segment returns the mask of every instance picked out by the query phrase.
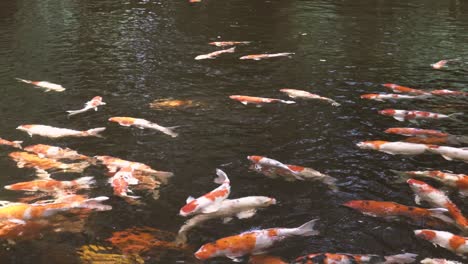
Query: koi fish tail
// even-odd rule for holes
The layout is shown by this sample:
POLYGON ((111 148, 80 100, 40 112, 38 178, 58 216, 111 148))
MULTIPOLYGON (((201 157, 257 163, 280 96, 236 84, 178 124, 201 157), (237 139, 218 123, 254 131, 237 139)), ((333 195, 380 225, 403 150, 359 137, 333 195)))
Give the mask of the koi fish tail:
POLYGON ((99 197, 91 198, 84 201, 77 207, 82 208, 83 208, 95 210, 100 211, 107 211, 112 209, 112 206, 102 204, 102 202, 108 200, 109 198, 105 196, 101 196, 99 197))
POLYGON ((68 113, 68 117, 81 113, 85 112, 89 109, 82 109, 78 110, 73 110, 65 111, 68 113))
POLYGON ((439 219, 447 223, 452 225, 455 224, 455 221, 451 218, 445 215, 449 210, 448 210, 445 208, 432 208, 427 210, 431 212, 431 216, 435 218, 439 219))
POLYGON ((162 183, 166 184, 173 175, 174 177, 174 174, 172 172, 158 171, 152 174, 162 183))
POLYGON ((20 149, 22 149, 21 143, 22 145, 23 141, 12 141, 13 145, 13 147, 20 149))
POLYGON ((318 219, 315 219, 308 222, 297 228, 296 227, 295 235, 304 236, 312 236, 320 234, 318 230, 314 230, 314 227, 318 219))
POLYGON ((104 131, 105 131, 106 128, 105 127, 102 127, 98 128, 90 129, 84 132, 85 136, 93 136, 102 138, 103 137, 100 133, 104 131))
POLYGON ((65 171, 70 172, 80 173, 84 171, 90 164, 87 162, 78 162, 80 163, 76 163, 66 164, 66 167, 64 169, 65 171))
POLYGON ((290 100, 280 100, 281 103, 290 104, 294 104, 297 102, 290 100))
POLYGON ((216 173, 218 177, 216 178, 215 178, 214 182, 218 184, 229 183, 230 181, 227 175, 226 174, 226 173, 219 169, 216 169, 216 173))
POLYGON ((178 135, 178 133, 174 131, 174 129, 180 127, 178 126, 174 126, 170 127, 167 127, 165 133, 171 136, 172 137, 177 137, 178 135))
POLYGON ((332 104, 331 105, 336 107, 341 106, 341 104, 333 100, 329 102, 332 104))
POLYGON ((33 81, 18 78, 14 78, 17 80, 25 83, 31 84, 32 82, 33 81))
POLYGON ((233 48, 230 48, 226 50, 224 50, 228 53, 234 53, 235 51, 235 47, 231 47, 233 48))
POLYGON ((333 192, 336 192, 340 190, 336 184, 337 179, 330 176, 326 175, 322 180, 322 182, 328 186, 333 192))
POLYGON ((407 173, 403 171, 393 170, 389 170, 398 176, 398 179, 395 180, 396 183, 403 183, 407 181, 409 179, 413 177, 407 173))
POLYGON ((448 117, 453 120, 459 122, 463 121, 459 119, 458 116, 462 116, 465 114, 461 112, 459 112, 457 113, 449 114, 448 117))
POLYGON ((92 186, 90 185, 94 185, 96 182, 93 177, 87 176, 89 177, 82 177, 76 180, 75 181, 76 184, 78 188, 84 189, 88 189, 92 186))
POLYGON ((456 141, 462 144, 468 144, 468 136, 455 136, 456 141))
POLYGON ((395 255, 387 256, 386 255, 384 264, 402 264, 411 263, 415 261, 417 256, 417 254, 409 253, 403 253, 405 254, 401 254, 395 255))

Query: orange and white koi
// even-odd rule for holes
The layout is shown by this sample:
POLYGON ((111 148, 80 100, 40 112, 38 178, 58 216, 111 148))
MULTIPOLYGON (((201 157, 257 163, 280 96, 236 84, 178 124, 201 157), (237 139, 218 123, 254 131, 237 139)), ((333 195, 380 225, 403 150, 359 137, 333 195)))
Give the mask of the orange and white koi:
POLYGON ((436 171, 392 171, 402 177, 406 178, 411 177, 415 177, 430 178, 442 183, 447 186, 457 189, 462 196, 468 196, 468 175, 464 174, 457 174, 435 170, 436 171))
POLYGON ((282 258, 274 256, 264 255, 253 255, 255 256, 250 256, 248 263, 249 264, 289 264, 282 259, 282 258))
POLYGON ((426 226, 436 228, 444 228, 449 224, 453 225, 455 221, 443 214, 449 210, 445 208, 436 208, 430 209, 408 206, 392 202, 365 200, 353 200, 342 204, 345 206, 356 210, 365 215, 382 218, 390 220, 401 218, 408 221, 412 224, 420 226, 426 226))
POLYGON ((449 260, 443 259, 426 258, 422 260, 421 259, 421 264, 463 264, 463 263, 456 261, 449 260))
POLYGON ((356 144, 359 148, 364 149, 371 149, 380 151, 389 154, 393 155, 397 154, 404 155, 415 155, 422 154, 426 152, 428 148, 425 144, 419 144, 403 142, 394 142, 382 141, 378 140, 376 141, 366 141, 360 142, 356 144))
POLYGON ((449 161, 454 160, 458 160, 463 161, 468 163, 468 148, 459 148, 444 146, 432 145, 428 145, 428 151, 429 151, 433 153, 439 154, 444 158, 449 161))
POLYGON ((248 41, 217 41, 215 42, 211 42, 207 44, 212 45, 219 47, 222 47, 238 45, 250 44, 252 42, 248 41))
POLYGON ((461 113, 455 113, 448 115, 423 111, 407 110, 386 109, 378 112, 379 114, 387 116, 391 116, 395 119, 399 121, 421 119, 446 119, 450 118, 455 119, 453 118, 457 115, 461 115, 461 113))
POLYGON ((220 50, 206 54, 196 56, 195 59, 195 60, 212 59, 213 59, 221 55, 221 54, 228 53, 234 53, 235 51, 235 47, 232 47, 232 48, 221 50, 220 50))
POLYGON ((208 193, 198 198, 188 197, 186 201, 186 205, 181 208, 179 214, 184 217, 200 213, 210 213, 218 211, 221 206, 223 200, 224 200, 229 196, 231 187, 230 185, 230 181, 226 174, 220 169, 216 169, 216 173, 218 177, 213 181, 221 186, 208 193))
POLYGON ((42 125, 29 124, 27 125, 21 125, 17 127, 17 129, 28 133, 32 137, 33 135, 37 135, 45 137, 53 138, 70 137, 92 137, 90 136, 99 137, 103 137, 99 134, 107 128, 104 127, 96 128, 83 131, 79 131, 70 129, 53 127, 52 126, 42 125))
POLYGON ((83 170, 89 166, 89 162, 71 163, 64 163, 57 161, 53 159, 46 158, 42 158, 34 154, 29 153, 25 152, 13 152, 8 155, 17 163, 17 167, 20 168, 26 167, 27 168, 33 168, 43 170, 60 170, 66 172, 74 172, 79 173, 83 172, 83 170))
POLYGON ((17 148, 22 149, 21 143, 22 145, 23 141, 10 141, 0 138, 0 145, 4 145, 13 147, 17 148))
POLYGON ((446 66, 446 64, 450 61, 448 60, 441 60, 433 64, 431 64, 431 67, 434 69, 440 69, 446 66))
POLYGON ((418 128, 400 127, 396 127, 392 128, 389 128, 383 132, 390 134, 396 134, 406 136, 429 137, 427 136, 434 137, 448 137, 450 134, 438 130, 422 129, 418 128))
POLYGON ((294 98, 311 99, 316 99, 324 101, 329 103, 333 106, 340 106, 340 104, 332 99, 325 97, 320 96, 316 94, 311 93, 306 91, 293 89, 280 89, 280 92, 284 92, 285 93, 290 97, 294 99, 294 98))
POLYGON ((94 96, 90 101, 86 102, 84 108, 83 108, 79 110, 70 110, 66 112, 70 114, 67 115, 70 116, 85 112, 90 110, 93 109, 96 111, 98 110, 98 106, 105 105, 107 104, 104 102, 102 102, 102 97, 100 96, 94 96))
POLYGON ((390 83, 385 83, 387 84, 383 84, 383 86, 390 89, 395 92, 400 93, 407 93, 420 95, 424 95, 431 94, 427 92, 422 90, 416 89, 411 88, 390 83))
POLYGON ((258 54, 248 55, 240 57, 241 60, 259 60, 268 58, 281 57, 291 57, 289 56, 296 54, 294 53, 277 53, 273 54, 258 54))
POLYGON ((241 95, 230 95, 229 98, 240 102, 245 105, 252 104, 256 104, 254 105, 260 106, 267 103, 278 103, 293 104, 297 102, 293 101, 285 100, 269 98, 257 97, 241 95))
POLYGON ((127 195, 127 192, 132 192, 128 188, 129 185, 135 185, 139 183, 138 179, 133 176, 133 168, 129 167, 125 168, 121 168, 114 176, 110 178, 108 182, 110 183, 113 188, 114 192, 114 195, 122 197, 128 197, 133 199, 140 198, 137 196, 131 196, 127 195))
POLYGON ((34 153, 40 157, 41 158, 62 159, 66 159, 77 160, 75 159, 84 160, 88 160, 91 158, 90 157, 80 154, 77 152, 68 148, 62 148, 54 146, 47 145, 41 144, 35 144, 37 145, 33 145, 25 147, 24 150, 30 152, 34 153))
POLYGON ((360 255, 343 253, 316 253, 300 257, 295 260, 290 264, 405 264, 414 262, 416 260, 417 254, 408 253, 388 256, 383 256, 368 254, 364 255, 360 255))
POLYGON ((444 96, 444 95, 449 96, 468 96, 468 92, 456 91, 446 89, 442 89, 440 90, 435 90, 431 91, 432 96, 433 95, 437 95, 444 96))
POLYGON ((300 177, 297 176, 297 171, 293 170, 286 165, 276 160, 269 158, 261 156, 257 156, 253 155, 254 156, 247 156, 247 159, 254 163, 256 166, 270 168, 277 168, 282 169, 288 172, 299 180, 305 180, 300 177))
POLYGON ((449 232, 432 230, 426 229, 416 230, 414 232, 417 237, 421 238, 441 247, 445 248, 448 250, 453 252, 458 255, 462 256, 466 256, 468 253, 468 238, 455 235, 449 232))
POLYGON ((87 189, 91 188, 91 185, 95 184, 95 181, 93 177, 82 177, 75 180, 69 181, 60 181, 52 179, 46 179, 15 183, 15 184, 5 186, 4 188, 8 190, 19 191, 25 191, 34 192, 39 191, 49 193, 59 192, 60 193, 66 190, 70 190, 87 189))
POLYGON ((128 117, 112 117, 108 119, 108 121, 113 122, 119 123, 122 126, 127 126, 125 127, 134 126, 141 129, 147 128, 157 130, 163 133, 172 137, 177 137, 178 135, 173 129, 177 127, 178 126, 170 127, 164 127, 157 124, 144 119, 128 117))
POLYGON ((62 85, 52 83, 45 81, 34 81, 17 78, 14 78, 17 80, 25 83, 32 84, 38 87, 46 89, 45 90, 45 92, 53 91, 58 92, 62 92, 66 90, 62 85))
POLYGON ((424 182, 413 179, 409 179, 407 182, 415 194, 415 203, 420 204, 422 200, 428 202, 431 206, 436 207, 442 207, 447 209, 449 213, 454 219, 457 225, 461 230, 466 231, 468 230, 468 219, 465 218, 458 207, 441 191, 436 189, 428 184, 424 182))
POLYGON ((241 234, 223 238, 211 243, 204 244, 195 254, 196 259, 204 260, 209 259, 214 257, 223 256, 231 259, 235 261, 239 261, 238 258, 248 254, 257 255, 262 253, 267 249, 274 245, 275 243, 292 236, 310 236, 319 235, 318 231, 314 230, 314 226, 317 220, 317 219, 308 222, 297 228, 274 228, 245 232, 241 234))
POLYGON ((380 101, 382 102, 386 100, 409 100, 424 99, 429 98, 427 97, 431 95, 424 95, 426 94, 415 96, 408 95, 394 94, 365 94, 360 96, 361 99, 367 99, 371 100, 380 101))

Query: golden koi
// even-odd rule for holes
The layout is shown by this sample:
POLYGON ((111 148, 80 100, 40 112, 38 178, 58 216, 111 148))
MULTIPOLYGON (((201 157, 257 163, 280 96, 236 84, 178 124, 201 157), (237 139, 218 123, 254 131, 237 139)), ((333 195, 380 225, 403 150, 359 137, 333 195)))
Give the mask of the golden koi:
POLYGON ((34 192, 38 191, 50 193, 58 192, 62 192, 68 189, 76 190, 81 189, 88 189, 92 187, 90 186, 96 183, 93 177, 82 177, 75 180, 69 181, 60 181, 52 179, 46 179, 15 183, 15 184, 5 186, 4 188, 8 190, 19 191, 25 191, 34 192))
POLYGON ((26 167, 27 168, 32 168, 44 170, 61 170, 67 172, 75 172, 79 173, 84 172, 82 171, 90 165, 86 162, 76 163, 72 163, 68 164, 57 161, 53 159, 45 158, 41 158, 37 155, 25 152, 13 152, 8 155, 17 163, 17 167, 20 168, 26 167))

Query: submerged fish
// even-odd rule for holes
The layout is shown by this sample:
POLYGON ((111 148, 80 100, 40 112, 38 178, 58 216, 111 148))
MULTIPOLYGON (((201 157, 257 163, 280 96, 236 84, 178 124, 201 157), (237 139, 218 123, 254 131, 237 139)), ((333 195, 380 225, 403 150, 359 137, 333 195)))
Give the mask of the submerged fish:
POLYGON ((440 90, 435 90, 431 91, 431 94, 436 95, 445 96, 443 95, 450 96, 468 96, 468 92, 456 91, 454 91, 446 89, 442 89, 440 90))
POLYGON ((22 149, 21 143, 22 145, 23 141, 10 141, 0 138, 0 145, 4 145, 13 147, 17 148, 22 149))
POLYGON ((233 47, 231 48, 217 51, 206 54, 196 56, 195 59, 195 60, 212 59, 213 59, 221 55, 221 54, 228 53, 234 53, 235 51, 235 47, 233 47))
POLYGON ((359 148, 364 149, 371 149, 380 151, 389 154, 393 155, 397 154, 404 155, 416 155, 425 153, 428 149, 427 145, 423 144, 419 144, 403 142, 394 142, 382 141, 378 140, 376 141, 366 141, 360 142, 356 144, 359 148))
POLYGON ((457 261, 453 261, 444 259, 442 259, 426 258, 421 261, 421 264, 464 264, 462 263, 457 261))
POLYGON ((314 226, 317 220, 316 219, 306 223, 299 227, 295 228, 274 228, 252 231, 228 237, 222 238, 214 242, 205 244, 195 253, 195 257, 201 260, 205 260, 219 256, 223 256, 231 259, 235 261, 239 261, 239 257, 250 254, 257 255, 262 253, 276 243, 288 237, 295 236, 310 236, 319 235, 318 231, 314 230, 314 226))
POLYGON ((82 160, 86 160, 90 159, 90 157, 83 155, 82 155, 75 151, 68 148, 62 148, 54 146, 47 145, 41 144, 35 144, 37 145, 33 145, 25 147, 24 150, 30 152, 37 154, 40 158, 63 159, 69 159, 73 160, 77 159, 82 160))
POLYGON ((226 199, 229 196, 231 187, 230 185, 230 181, 226 174, 220 169, 216 169, 216 174, 219 176, 213 181, 221 186, 208 193, 198 198, 188 197, 186 201, 186 205, 181 208, 179 214, 184 217, 195 214, 202 213, 210 213, 218 211, 221 205, 222 201, 226 199))
POLYGON ((321 100, 329 103, 333 106, 340 106, 340 104, 332 99, 325 97, 320 96, 316 94, 311 93, 306 91, 293 89, 280 89, 280 91, 285 93, 289 95, 288 96, 292 98, 313 99, 321 100))
POLYGON ((360 96, 361 99, 366 99, 378 101, 393 100, 411 100, 424 99, 428 98, 429 95, 425 95, 413 96, 409 95, 393 94, 365 94, 360 96))
POLYGON ((211 42, 207 44, 212 45, 219 47, 222 47, 238 45, 249 44, 252 42, 248 41, 217 41, 215 42, 211 42))
POLYGON ((463 161, 468 163, 468 148, 459 148, 444 146, 432 145, 428 145, 428 151, 432 152, 433 153, 439 154, 444 158, 447 160, 458 160, 463 161))
POLYGON ((8 190, 19 191, 25 191, 34 192, 39 191, 49 193, 53 193, 55 192, 62 193, 67 190, 89 189, 92 185, 96 183, 93 177, 82 177, 75 180, 69 181, 60 181, 52 179, 44 179, 25 182, 20 182, 3 187, 8 190))
POLYGON ((286 165, 276 160, 269 158, 261 156, 257 156, 253 155, 254 156, 247 156, 247 159, 254 163, 256 165, 269 168, 277 168, 282 169, 289 173, 293 176, 300 180, 304 180, 301 178, 296 176, 297 172, 293 170, 286 165))
POLYGON ((53 91, 58 92, 62 92, 66 90, 65 88, 60 85, 52 83, 45 81, 32 81, 18 78, 14 78, 17 80, 25 83, 32 84, 38 87, 46 89, 45 90, 45 92, 53 91))
POLYGON ((441 247, 445 248, 450 251, 451 251, 460 256, 466 256, 468 253, 468 238, 455 235, 449 232, 424 229, 422 230, 415 230, 414 232, 417 237, 421 238, 441 247))
POLYGON ((248 55, 240 57, 241 60, 248 60, 246 59, 253 60, 259 60, 268 58, 281 57, 289 57, 296 53, 276 53, 274 54, 260 54, 248 55))
POLYGON ((100 96, 94 96, 90 101, 86 102, 84 108, 83 108, 79 110, 72 110, 66 111, 69 113, 68 116, 77 115, 75 114, 83 113, 92 109, 93 109, 96 111, 98 110, 98 106, 105 105, 107 104, 104 102, 102 102, 102 97, 100 96))
POLYGON ((90 136, 99 137, 103 137, 99 134, 107 128, 104 127, 91 129, 84 131, 79 131, 70 129, 60 128, 50 126, 42 125, 21 125, 16 128, 19 130, 27 132, 30 136, 37 135, 45 137, 53 138, 68 137, 92 137, 90 136))
POLYGON ((118 123, 122 126, 134 126, 141 129, 146 129, 144 128, 156 130, 161 132, 172 137, 176 137, 179 135, 174 131, 173 130, 178 126, 170 127, 164 127, 157 124, 144 119, 128 117, 112 117, 108 119, 109 121, 118 123))
POLYGON ((395 92, 400 93, 407 93, 420 95, 424 95, 431 94, 427 92, 422 90, 416 89, 411 88, 390 83, 385 83, 387 84, 383 84, 383 86, 390 89, 395 92))
POLYGON ((448 118, 455 119, 456 114, 457 115, 461 115, 461 113, 455 113, 448 115, 423 111, 406 110, 386 109, 378 112, 379 114, 387 116, 391 116, 395 119, 399 121, 409 120, 422 119, 450 119, 448 118))
POLYGON ((468 196, 468 175, 464 174, 457 174, 446 172, 438 171, 392 171, 403 178, 419 177, 426 178, 430 178, 435 180, 447 186, 457 189, 462 196, 468 196))
POLYGON ((438 130, 422 129, 418 128, 400 127, 396 127, 392 128, 389 128, 383 132, 390 134, 396 134, 406 136, 411 136, 426 137, 430 136, 431 137, 448 137, 450 134, 438 130))
POLYGON ((388 256, 370 255, 371 254, 362 255, 342 253, 316 253, 300 257, 295 260, 290 264, 403 264, 412 263, 416 260, 417 254, 408 253, 388 256))
POLYGON ((79 173, 83 172, 83 170, 89 166, 89 162, 71 163, 63 163, 53 159, 46 158, 42 158, 34 154, 29 153, 25 152, 13 152, 8 155, 12 159, 17 163, 17 167, 20 168, 26 167, 27 168, 31 168, 45 170, 59 170, 67 172, 74 172, 79 173))
POLYGON ((441 60, 433 64, 431 64, 431 67, 434 69, 440 69, 444 67, 445 67, 449 60, 441 60))
POLYGON ((258 106, 260 106, 267 103, 278 103, 293 104, 296 102, 292 101, 270 98, 256 97, 240 95, 230 95, 229 98, 240 102, 245 105, 250 104, 254 104, 258 106))

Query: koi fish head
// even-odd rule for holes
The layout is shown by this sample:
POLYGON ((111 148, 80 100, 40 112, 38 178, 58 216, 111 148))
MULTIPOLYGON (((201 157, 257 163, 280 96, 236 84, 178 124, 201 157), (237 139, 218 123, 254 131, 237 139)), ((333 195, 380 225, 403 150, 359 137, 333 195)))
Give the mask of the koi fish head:
POLYGON ((4 188, 8 190, 28 190, 33 189, 34 185, 34 183, 32 182, 19 182, 21 183, 17 183, 10 185, 5 186, 4 188))
POLYGON ((414 232, 417 237, 430 241, 434 240, 435 239, 437 235, 436 232, 435 232, 431 230, 415 230, 414 232))
POLYGON ((367 201, 359 200, 350 200, 342 205, 350 208, 359 210, 360 209, 366 207, 364 206, 369 204, 368 203, 367 201))
POLYGON ((121 125, 125 126, 129 126, 135 123, 135 118, 129 117, 112 117, 108 119, 108 121, 113 122, 119 123, 121 125))
POLYGON ((218 248, 216 244, 214 243, 209 243, 204 245, 196 252, 195 253, 195 257, 200 260, 205 260, 214 257, 216 257, 218 252, 218 248))
POLYGON ((259 156, 249 156, 246 158, 254 163, 256 163, 260 162, 261 159, 265 157, 259 156))
POLYGON ((387 141, 364 141, 356 144, 357 146, 358 147, 362 149, 370 149, 379 150, 382 145, 389 142, 387 141))
POLYGON ((289 93, 297 91, 298 90, 286 88, 284 88, 279 90, 280 92, 289 93))
POLYGON ((93 106, 107 105, 106 104, 105 102, 102 102, 102 97, 100 96, 96 96, 94 97, 93 97, 91 101, 93 106))
POLYGON ((412 179, 408 179, 407 182, 413 191, 417 193, 428 192, 429 192, 433 189, 429 185, 424 182, 418 180, 412 179))
POLYGON ((243 97, 240 95, 233 95, 229 96, 230 99, 237 100, 239 101, 242 100, 243 97))
POLYGON ((386 109, 384 110, 378 111, 379 114, 389 116, 394 116, 396 112, 394 109, 386 109))
POLYGON ((398 85, 390 83, 381 84, 385 87, 390 88, 392 89, 398 86, 398 85))
POLYGON ((33 128, 34 125, 21 125, 16 128, 17 129, 23 131, 27 131, 33 128))
POLYGON ((378 94, 363 94, 365 95, 361 95, 360 98, 363 99, 373 99, 378 97, 380 95, 378 94))

